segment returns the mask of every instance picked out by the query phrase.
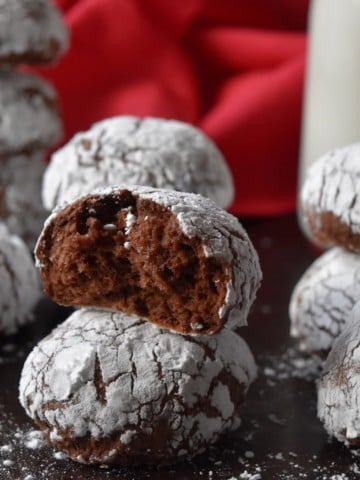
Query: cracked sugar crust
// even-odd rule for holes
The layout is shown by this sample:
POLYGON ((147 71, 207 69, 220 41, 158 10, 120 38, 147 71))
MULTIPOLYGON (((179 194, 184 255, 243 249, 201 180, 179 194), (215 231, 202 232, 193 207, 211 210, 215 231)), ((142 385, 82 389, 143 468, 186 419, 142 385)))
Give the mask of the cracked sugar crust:
POLYGON ((342 331, 356 302, 360 301, 360 256, 338 247, 334 247, 322 255, 308 268, 295 287, 291 297, 289 311, 291 322, 291 335, 299 339, 301 348, 311 353, 323 354, 328 352, 332 345, 334 340, 342 331))
POLYGON ((100 187, 123 184, 148 186, 201 194, 211 199, 224 208, 231 204, 234 194, 234 188, 231 174, 222 155, 211 140, 195 127, 182 122, 149 117, 142 119, 131 116, 119 116, 97 123, 88 131, 77 134, 67 145, 54 154, 45 174, 43 186, 43 202, 46 209, 51 210, 65 201, 71 201, 100 187))
POLYGON ((50 1, 46 0, 0 0, 0 64, 15 65, 21 63, 31 64, 32 63, 45 63, 56 60, 64 53, 68 46, 69 40, 68 31, 64 23, 60 12, 56 6, 50 1))
POLYGON ((1 286, 0 291, 0 334, 12 334, 16 332, 19 327, 27 323, 33 319, 33 310, 40 298, 40 287, 37 272, 30 254, 26 246, 19 237, 10 234, 5 224, 0 223, 0 282, 1 286))
POLYGON ((47 148, 59 141, 62 134, 62 126, 57 95, 49 83, 38 77, 13 71, 0 71, 0 156, 8 156, 22 153, 26 153, 47 148))
POLYGON ((325 364, 324 369, 318 385, 318 415, 328 433, 348 445, 360 445, 360 322, 360 303, 357 303, 351 313, 346 326, 341 334, 335 341, 325 364))
POLYGON ((301 214, 306 232, 311 240, 322 247, 339 246, 355 251, 360 252, 360 143, 358 143, 331 151, 316 161, 309 171, 301 192, 301 214))
POLYGON ((144 316, 161 326, 184 333, 199 334, 212 334, 224 327, 235 328, 246 324, 248 314, 261 282, 262 275, 257 254, 247 234, 237 219, 223 210, 210 200, 199 195, 160 189, 133 186, 108 188, 83 197, 70 204, 56 209, 46 222, 35 251, 45 292, 58 303, 66 305, 98 307, 124 311, 144 316))
POLYGON ((31 251, 33 251, 34 246, 43 226, 47 214, 42 205, 41 200, 41 185, 44 171, 46 166, 43 152, 35 152, 31 154, 18 155, 0 159, 0 219, 6 223, 11 232, 20 236, 25 242, 31 251))
POLYGON ((73 314, 35 347, 25 362, 20 382, 20 400, 27 413, 45 431, 48 441, 78 462, 100 464, 123 463, 173 463, 202 452, 208 445, 216 441, 222 433, 236 429, 240 424, 240 408, 249 385, 256 375, 256 368, 252 354, 242 338, 228 329, 211 337, 196 337, 179 335, 160 328, 137 316, 98 310, 80 309, 73 314))

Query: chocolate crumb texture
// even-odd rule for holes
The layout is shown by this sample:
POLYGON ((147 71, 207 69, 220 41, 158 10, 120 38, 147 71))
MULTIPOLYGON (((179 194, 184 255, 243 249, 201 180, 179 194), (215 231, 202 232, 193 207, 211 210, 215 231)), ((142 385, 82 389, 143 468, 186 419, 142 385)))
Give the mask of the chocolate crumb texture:
POLYGON ((247 234, 237 219, 223 210, 210 200, 199 195, 147 187, 115 187, 101 190, 83 197, 54 211, 46 222, 35 251, 45 291, 54 300, 60 304, 118 310, 143 316, 163 327, 187 334, 214 334, 224 326, 234 328, 246 324, 248 314, 261 282, 262 275, 257 254, 247 234))

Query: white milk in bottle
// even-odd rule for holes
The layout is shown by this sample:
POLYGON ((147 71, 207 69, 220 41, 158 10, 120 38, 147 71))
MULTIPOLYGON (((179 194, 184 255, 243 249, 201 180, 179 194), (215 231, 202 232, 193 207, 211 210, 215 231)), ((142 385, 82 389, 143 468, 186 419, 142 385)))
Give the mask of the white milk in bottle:
POLYGON ((301 185, 308 168, 316 159, 333 148, 360 141, 360 0, 313 0, 309 14, 309 40, 307 69, 305 87, 299 179, 301 185))

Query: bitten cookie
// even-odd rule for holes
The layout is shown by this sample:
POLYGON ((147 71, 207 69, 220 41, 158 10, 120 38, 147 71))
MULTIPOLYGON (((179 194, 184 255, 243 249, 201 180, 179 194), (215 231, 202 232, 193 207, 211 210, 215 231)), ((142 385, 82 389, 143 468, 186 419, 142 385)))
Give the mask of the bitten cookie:
POLYGON ((12 334, 16 332, 20 326, 28 322, 33 318, 32 311, 36 305, 40 297, 40 287, 37 272, 30 254, 25 245, 19 237, 10 234, 8 230, 4 224, 0 223, 0 330, 0 334, 12 334))
POLYGON ((139 317, 105 311, 81 309, 77 311, 35 347, 25 362, 20 383, 20 400, 29 415, 44 431, 49 442, 75 460, 83 463, 102 464, 122 463, 127 464, 165 464, 174 463, 202 452, 208 445, 216 441, 222 433, 236 429, 240 424, 240 407, 250 383, 255 377, 256 369, 253 357, 245 342, 234 332, 227 330, 211 337, 187 337, 163 330, 139 317))
POLYGON ((360 144, 355 144, 332 151, 317 160, 309 170, 301 192, 301 213, 304 226, 310 239, 321 247, 340 246, 355 251, 360 252, 360 144))
POLYGON ((0 217, 7 225, 10 231, 20 236, 32 251, 42 228, 47 215, 42 205, 41 198, 41 184, 45 167, 44 154, 41 152, 34 152, 33 154, 12 156, 0 160, 0 217))
POLYGON ((46 209, 51 210, 65 201, 72 201, 80 196, 90 193, 97 188, 121 184, 140 185, 196 193, 212 199, 222 207, 227 207, 233 200, 234 190, 232 177, 224 159, 212 141, 199 130, 186 123, 155 118, 142 119, 131 116, 119 116, 97 123, 88 131, 77 134, 67 145, 54 154, 46 172, 43 185, 43 202, 46 209))
POLYGON ((5 156, 26 153, 47 148, 59 141, 62 134, 62 126, 57 95, 52 87, 42 79, 34 76, 13 71, 0 71, 0 156, 5 156))
POLYGON ((144 316, 158 325, 184 333, 209 334, 217 332, 224 326, 233 327, 244 325, 261 281, 261 272, 257 254, 247 234, 237 219, 223 210, 210 200, 199 195, 145 187, 111 187, 81 198, 66 206, 56 210, 46 222, 35 251, 45 291, 54 300, 62 305, 89 306, 119 310, 144 316))
POLYGON ((294 290, 290 302, 291 335, 300 339, 300 346, 305 350, 311 353, 326 353, 330 349, 335 338, 339 335, 348 319, 351 311, 356 302, 360 300, 360 256, 356 254, 337 247, 334 247, 319 257, 307 270, 299 281, 294 290))
POLYGON ((357 302, 343 332, 336 340, 325 364, 323 373, 318 384, 318 415, 328 433, 348 445, 360 445, 360 405, 359 401, 360 395, 360 303, 357 302))
POLYGON ((48 0, 2 0, 0 3, 0 63, 12 65, 22 63, 30 64, 35 63, 44 63, 52 61, 58 58, 68 48, 68 31, 64 24, 59 10, 48 0))

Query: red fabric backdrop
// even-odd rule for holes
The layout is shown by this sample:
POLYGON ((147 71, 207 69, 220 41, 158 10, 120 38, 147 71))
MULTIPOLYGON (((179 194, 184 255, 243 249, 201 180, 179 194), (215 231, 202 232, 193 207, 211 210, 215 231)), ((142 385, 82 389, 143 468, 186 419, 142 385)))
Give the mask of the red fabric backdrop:
POLYGON ((225 156, 235 177, 236 199, 230 211, 241 216, 278 214, 295 210, 297 166, 306 39, 305 34, 308 0, 186 0, 179 2, 168 0, 57 0, 71 31, 71 50, 55 67, 36 70, 52 81, 59 93, 62 102, 67 139, 77 131, 87 129, 94 121, 118 114, 148 115, 179 119, 199 126, 214 140, 225 156))

